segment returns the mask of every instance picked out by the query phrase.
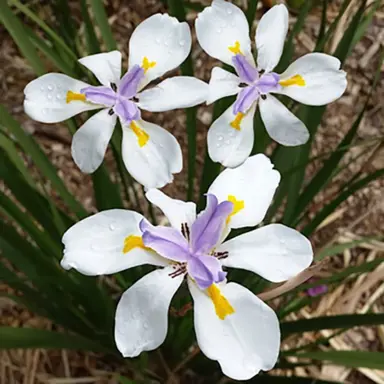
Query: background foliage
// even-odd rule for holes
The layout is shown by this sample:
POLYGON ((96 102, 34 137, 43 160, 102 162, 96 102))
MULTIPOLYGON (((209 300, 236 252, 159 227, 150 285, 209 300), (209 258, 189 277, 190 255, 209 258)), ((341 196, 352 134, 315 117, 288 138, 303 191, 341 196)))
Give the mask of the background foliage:
MULTIPOLYGON (((200 355, 196 346, 187 290, 181 290, 174 300, 167 341, 160 350, 123 363, 115 347, 112 332, 117 295, 141 276, 149 268, 139 267, 110 278, 88 278, 74 271, 65 271, 58 266, 62 255, 61 237, 67 228, 90 213, 64 183, 57 170, 34 137, 27 132, 4 106, 0 106, 0 174, 4 187, 0 191, 0 209, 2 220, 0 236, 0 279, 13 290, 0 293, 37 315, 50 319, 54 324, 51 330, 23 328, 4 326, 0 328, 0 349, 21 348, 74 349, 102 353, 105 359, 127 364, 130 379, 121 378, 121 384, 171 380, 189 370, 214 382, 219 382, 221 374, 217 365, 200 355)), ((255 118, 255 142, 253 153, 268 152, 283 178, 264 223, 278 221, 299 229, 309 237, 313 237, 319 227, 335 213, 343 202, 373 181, 383 176, 384 169, 372 170, 362 167, 353 172, 334 194, 314 208, 311 203, 359 156, 381 147, 384 138, 378 136, 367 142, 357 141, 357 132, 369 105, 369 100, 380 76, 382 56, 376 73, 369 81, 369 94, 362 109, 358 109, 347 133, 332 150, 314 156, 311 148, 327 107, 310 107, 282 99, 306 124, 311 134, 311 141, 302 147, 289 148, 271 143, 259 116, 255 118), (355 147, 363 148, 356 157, 350 156, 355 147), (313 163, 320 164, 313 173, 313 163)), ((357 280, 366 273, 380 268, 381 259, 373 259, 296 287, 268 302, 279 314, 285 346, 275 371, 251 380, 256 383, 314 383, 312 379, 274 376, 299 367, 325 362, 352 367, 384 369, 383 352, 366 351, 332 350, 332 338, 355 326, 384 324, 384 315, 375 313, 369 308, 362 314, 346 314, 299 319, 295 314, 319 299, 307 297, 305 291, 312 286, 327 284, 329 290, 357 280), (317 337, 310 343, 289 344, 289 340, 304 332, 317 332, 317 337), (321 330, 332 330, 326 338, 321 330)), ((121 42, 116 41, 102 0, 80 0, 81 32, 66 0, 48 2, 54 19, 39 17, 39 4, 10 0, 1 3, 0 20, 37 77, 53 69, 94 84, 94 79, 76 60, 89 54, 116 49, 121 42)), ((314 51, 332 53, 344 63, 365 33, 382 1, 343 0, 336 16, 330 21, 327 16, 330 0, 307 0, 297 9, 292 9, 296 19, 291 27, 279 68, 285 68, 295 56, 295 40, 306 24, 314 7, 321 10, 322 18, 318 28, 314 51), (332 43, 342 20, 344 31, 333 50, 332 43)), ((132 180, 122 164, 120 149, 121 131, 116 128, 112 141, 113 162, 103 165, 91 176, 97 210, 124 207, 147 213, 156 221, 155 211, 142 199, 142 190, 132 180)), ((187 199, 203 203, 202 195, 220 171, 220 165, 213 163, 206 154, 202 172, 197 177, 196 158, 203 149, 197 147, 197 108, 185 110, 187 146, 187 169, 184 173, 187 199)), ((337 244, 331 241, 316 252, 316 264, 363 244, 374 244, 378 238, 365 238, 337 244)), ((167 0, 162 6, 181 21, 203 8, 203 3, 178 0, 167 0)), ((257 294, 269 289, 269 283, 249 273, 236 270, 229 278, 242 282, 257 294)), ((248 0, 245 12, 252 27, 258 6, 258 0, 248 0)), ((218 117, 234 99, 228 98, 214 104, 212 118, 218 117)), ((179 70, 185 75, 194 75, 194 62, 190 56, 179 70)), ((74 118, 66 122, 68 130, 73 135, 81 120, 74 118)))

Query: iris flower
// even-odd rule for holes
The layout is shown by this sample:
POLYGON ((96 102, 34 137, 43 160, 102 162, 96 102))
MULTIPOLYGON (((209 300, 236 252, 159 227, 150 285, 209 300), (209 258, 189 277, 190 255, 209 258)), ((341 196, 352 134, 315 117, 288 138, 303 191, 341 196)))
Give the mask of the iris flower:
POLYGON ((224 374, 234 379, 243 380, 251 378, 261 370, 271 370, 276 363, 280 345, 280 335, 278 319, 273 310, 248 289, 237 283, 227 283, 224 267, 244 269, 255 273, 272 282, 280 282, 289 279, 310 265, 313 255, 311 244, 308 239, 295 230, 280 224, 270 224, 225 241, 231 229, 258 225, 263 219, 280 180, 280 174, 276 171, 268 158, 261 154, 249 158, 238 168, 224 170, 208 189, 206 209, 196 216, 196 204, 173 199, 156 189, 147 190, 146 198, 161 209, 170 222, 170 226, 153 226, 137 212, 117 209, 98 213, 77 223, 64 234, 63 241, 65 248, 61 265, 66 269, 74 268, 85 275, 111 274, 144 264, 161 266, 140 279, 124 292, 118 304, 115 321, 115 338, 118 349, 126 357, 134 357, 145 351, 154 350, 162 344, 167 334, 169 309, 172 298, 179 287, 186 279, 194 304, 194 323, 197 341, 202 352, 210 359, 218 361, 224 374))
POLYGON ((205 101, 207 96, 207 84, 193 77, 178 76, 166 79, 148 90, 142 90, 150 82, 177 67, 185 60, 191 49, 191 35, 189 26, 166 14, 155 14, 144 21, 134 30, 129 43, 129 70, 121 79, 121 53, 117 51, 92 55, 83 58, 78 61, 93 73, 102 85, 92 86, 63 74, 51 73, 42 76, 29 83, 24 90, 25 94, 24 109, 31 118, 44 123, 54 123, 62 121, 82 112, 97 109, 103 109, 93 116, 75 133, 72 143, 72 155, 75 162, 84 173, 93 173, 101 165, 118 117, 123 128, 122 155, 126 168, 137 181, 148 188, 159 188, 172 181, 174 173, 180 172, 182 168, 182 155, 180 147, 173 135, 155 124, 142 120, 140 109, 155 112, 165 111, 194 106, 205 101))
POLYGON ((288 10, 283 4, 271 8, 261 19, 257 27, 255 39, 257 51, 257 66, 252 53, 247 20, 243 12, 235 5, 222 0, 214 0, 211 6, 206 8, 198 16, 196 22, 196 31, 198 40, 205 53, 235 68, 237 75, 217 67, 213 68, 210 82, 207 104, 227 96, 237 95, 237 99, 212 125, 208 133, 208 150, 212 160, 233 168, 244 162, 251 152, 254 140, 253 119, 257 104, 259 104, 261 118, 270 137, 282 145, 293 146, 304 144, 310 138, 306 126, 276 98, 271 94, 282 94, 304 104, 315 106, 324 105, 337 99, 344 93, 347 84, 345 71, 340 70, 340 62, 337 58, 321 53, 310 53, 293 62, 281 75, 273 72, 281 57, 288 28, 288 10))

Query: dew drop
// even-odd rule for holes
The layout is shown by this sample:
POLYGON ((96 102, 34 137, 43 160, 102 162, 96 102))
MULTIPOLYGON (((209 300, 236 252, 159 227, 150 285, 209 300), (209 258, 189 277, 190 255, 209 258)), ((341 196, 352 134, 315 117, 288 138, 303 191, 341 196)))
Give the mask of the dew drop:
POLYGON ((167 46, 169 46, 169 41, 164 41, 164 45, 167 46))
POLYGON ((221 143, 217 143, 216 146, 218 148, 219 148, 223 145, 221 143))
POLYGON ((160 38, 156 38, 155 40, 157 44, 160 44, 161 43, 161 39, 160 38))
POLYGON ((149 326, 147 322, 145 322, 143 323, 143 327, 146 331, 149 327, 149 326))
POLYGON ((226 140, 225 143, 227 145, 228 145, 232 142, 230 140, 226 140))
POLYGON ((184 46, 186 42, 184 41, 186 40, 180 40, 179 43, 180 46, 184 46))
POLYGON ((112 222, 109 226, 110 230, 113 231, 117 228, 116 227, 112 222))
POLYGON ((233 20, 231 23, 232 28, 233 27, 237 26, 236 25, 236 24, 233 20))
POLYGON ((222 32, 221 28, 219 28, 215 31, 219 34, 222 32))
POLYGON ((232 14, 232 9, 231 8, 227 8, 227 14, 230 15, 232 14))
POLYGON ((48 94, 47 97, 48 100, 52 100, 53 96, 50 94, 48 94))
POLYGON ((46 90, 45 89, 44 86, 41 86, 40 89, 42 91, 46 90))
POLYGON ((54 87, 52 86, 54 85, 49 84, 51 85, 47 85, 49 86, 47 87, 49 91, 52 91, 54 87))
POLYGON ((218 140, 221 141, 223 140, 223 136, 218 136, 218 140))

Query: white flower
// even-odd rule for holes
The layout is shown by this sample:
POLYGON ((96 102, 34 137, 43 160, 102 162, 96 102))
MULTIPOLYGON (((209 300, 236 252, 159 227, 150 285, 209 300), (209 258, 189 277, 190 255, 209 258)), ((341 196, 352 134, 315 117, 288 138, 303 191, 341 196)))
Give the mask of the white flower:
POLYGON ((102 85, 95 87, 62 74, 52 73, 44 75, 28 84, 25 89, 24 110, 32 118, 43 123, 53 123, 62 121, 84 111, 103 109, 89 119, 74 135, 72 145, 72 155, 76 163, 83 172, 92 173, 99 167, 103 159, 118 116, 123 128, 122 154, 126 168, 137 181, 148 188, 159 188, 173 180, 173 174, 182 171, 182 155, 180 147, 173 135, 157 125, 141 119, 140 108, 153 112, 158 112, 194 106, 206 101, 208 85, 196 78, 180 76, 167 79, 152 88, 142 91, 148 83, 180 65, 187 57, 191 49, 191 36, 189 26, 166 14, 156 14, 142 22, 133 32, 129 45, 129 70, 121 79, 121 53, 117 51, 92 55, 78 60, 93 73, 102 85))
POLYGON ((298 232, 281 224, 272 224, 256 229, 225 242, 231 228, 257 226, 263 219, 281 178, 267 157, 261 154, 249 158, 237 169, 226 169, 218 176, 209 189, 207 197, 207 208, 196 217, 196 204, 172 199, 156 189, 149 190, 146 195, 148 199, 162 210, 169 220, 171 227, 152 226, 138 213, 125 210, 111 210, 99 213, 77 223, 64 234, 63 241, 65 248, 61 265, 67 269, 74 268, 86 275, 112 274, 138 265, 149 264, 162 267, 141 278, 124 293, 117 307, 115 329, 115 336, 117 347, 125 357, 135 357, 143 351, 153 350, 162 344, 167 334, 169 308, 173 296, 186 277, 194 303, 194 321, 197 341, 202 351, 208 358, 218 361, 224 374, 234 379, 243 380, 251 378, 261 370, 271 370, 276 363, 280 345, 280 334, 278 320, 273 310, 246 288, 236 283, 227 283, 222 266, 252 271, 273 282, 279 282, 289 279, 310 265, 313 254, 310 241, 298 232))
POLYGON ((213 68, 209 88, 208 104, 223 97, 237 94, 237 101, 213 123, 208 133, 208 149, 211 159, 228 167, 235 167, 244 162, 251 152, 254 140, 253 119, 257 103, 259 103, 261 117, 270 136, 281 145, 294 146, 303 144, 310 138, 306 126, 278 100, 271 93, 284 94, 302 103, 315 106, 324 105, 337 99, 343 94, 347 86, 346 75, 340 68, 340 62, 337 58, 321 53, 310 53, 293 62, 282 74, 272 72, 278 63, 283 52, 284 42, 288 29, 288 10, 283 4, 272 7, 261 19, 258 25, 255 38, 257 50, 257 67, 251 52, 251 42, 249 36, 249 27, 244 13, 235 5, 222 0, 214 0, 211 5, 198 15, 196 22, 196 31, 198 40, 203 49, 211 56, 235 68, 238 76, 218 67, 213 68))

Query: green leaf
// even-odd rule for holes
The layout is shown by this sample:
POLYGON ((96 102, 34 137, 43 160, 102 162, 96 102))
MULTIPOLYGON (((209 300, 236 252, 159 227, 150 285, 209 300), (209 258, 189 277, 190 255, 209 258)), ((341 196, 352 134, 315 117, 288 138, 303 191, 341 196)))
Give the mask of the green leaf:
POLYGON ((369 326, 384 324, 384 314, 358 314, 354 315, 325 316, 314 318, 281 323, 281 330, 283 335, 287 336, 293 333, 298 333, 328 329, 351 328, 356 326, 371 325, 369 326))
MULTIPOLYGON (((9 0, 9 4, 13 5, 27 17, 37 25, 51 38, 52 42, 55 42, 60 49, 64 53, 71 59, 75 62, 77 59, 77 54, 70 49, 66 44, 62 38, 51 28, 38 16, 33 12, 27 6, 23 4, 18 0, 9 0)), ((44 74, 45 70, 41 73, 38 73, 39 75, 44 74)))
POLYGON ((339 382, 329 381, 325 381, 313 378, 307 378, 294 376, 286 377, 282 376, 264 375, 260 375, 246 382, 254 384, 343 384, 339 382))
POLYGON ((354 42, 355 33, 360 23, 365 10, 366 4, 366 0, 362 0, 359 8, 353 17, 348 27, 344 33, 342 38, 339 43, 333 55, 338 58, 341 62, 343 64, 353 47, 354 42))
MULTIPOLYGON (((196 141, 197 129, 196 120, 197 108, 193 107, 186 109, 186 122, 188 142, 188 180, 187 201, 193 201, 194 189, 194 181, 196 169, 196 141)), ((182 1, 178 0, 168 0, 168 5, 170 10, 170 14, 176 17, 180 21, 186 21, 186 12, 182 1)), ((180 68, 182 76, 194 76, 194 71, 191 53, 181 65, 180 68)))
POLYGON ((63 182, 57 174, 55 168, 35 141, 32 136, 27 134, 13 117, 8 112, 4 106, 0 104, 0 128, 3 127, 16 138, 18 144, 22 147, 23 151, 29 155, 36 166, 45 177, 50 180, 51 184, 55 188, 69 208, 80 218, 86 216, 86 212, 82 205, 77 202, 73 196, 67 189, 63 182))
POLYGON ((96 342, 74 334, 62 333, 39 329, 25 328, 0 327, 0 349, 13 349, 17 348, 28 349, 32 348, 55 349, 60 349, 81 350, 97 352, 112 353, 114 352, 100 345, 96 342))
POLYGON ((37 75, 41 75, 45 73, 45 69, 43 64, 34 47, 32 46, 27 37, 27 33, 22 24, 19 20, 13 13, 9 7, 6 1, 2 1, 0 9, 0 20, 12 37, 14 41, 18 46, 20 50, 23 55, 29 62, 33 69, 37 75))
POLYGON ((364 368, 377 369, 384 370, 384 353, 380 352, 352 351, 329 351, 325 352, 308 352, 296 354, 291 354, 298 358, 302 358, 315 360, 324 361, 334 364, 354 368, 364 368))
POLYGON ((384 169, 380 169, 366 176, 350 185, 348 185, 344 191, 340 192, 338 196, 333 200, 322 208, 320 211, 314 218, 302 231, 304 235, 308 236, 313 233, 316 228, 343 202, 356 192, 363 188, 371 182, 379 178, 384 175, 384 169))
POLYGON ((109 24, 107 15, 105 10, 104 5, 102 0, 89 0, 90 5, 95 19, 98 26, 100 28, 101 34, 108 50, 112 51, 117 49, 117 45, 112 32, 111 28, 109 24))
POLYGON ((102 164, 92 175, 93 186, 95 195, 96 205, 99 211, 110 209, 123 208, 123 203, 120 194, 118 186, 114 183, 111 180, 105 166, 102 164))
POLYGON ((364 238, 357 240, 340 244, 333 245, 320 250, 321 251, 317 252, 314 258, 318 261, 322 260, 326 257, 332 256, 343 253, 345 250, 353 248, 363 243, 369 243, 372 241, 377 240, 377 238, 369 237, 364 237, 364 238))
POLYGON ((86 0, 81 0, 80 2, 81 12, 84 20, 85 28, 85 34, 88 50, 88 54, 94 54, 100 52, 100 46, 94 29, 92 21, 89 14, 87 5, 86 0))
POLYGON ((245 13, 250 29, 252 28, 253 21, 255 20, 258 3, 258 0, 249 0, 248 3, 248 7, 246 12, 245 13))

